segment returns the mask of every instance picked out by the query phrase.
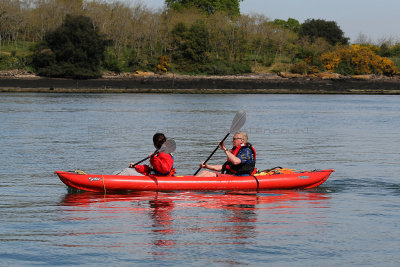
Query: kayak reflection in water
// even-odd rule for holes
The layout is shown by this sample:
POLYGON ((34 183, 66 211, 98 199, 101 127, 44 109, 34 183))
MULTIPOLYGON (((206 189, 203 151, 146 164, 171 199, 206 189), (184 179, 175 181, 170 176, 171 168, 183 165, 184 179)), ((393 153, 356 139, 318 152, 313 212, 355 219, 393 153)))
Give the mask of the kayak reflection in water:
POLYGON ((216 177, 226 175, 248 176, 252 174, 255 169, 256 157, 256 152, 252 145, 248 141, 248 135, 244 132, 237 132, 232 139, 233 147, 230 151, 225 146, 223 142, 219 142, 219 148, 223 150, 227 156, 227 161, 222 165, 210 165, 203 162, 200 165, 201 168, 210 169, 208 170, 204 170, 197 175, 201 177, 216 177))
POLYGON ((175 168, 173 167, 174 159, 171 153, 160 152, 161 147, 165 143, 167 139, 163 133, 156 133, 153 137, 153 143, 156 150, 155 152, 149 155, 150 159, 150 165, 137 165, 134 163, 130 163, 130 166, 118 174, 121 175, 136 176, 139 175, 148 175, 169 176, 173 176, 175 172, 175 168))

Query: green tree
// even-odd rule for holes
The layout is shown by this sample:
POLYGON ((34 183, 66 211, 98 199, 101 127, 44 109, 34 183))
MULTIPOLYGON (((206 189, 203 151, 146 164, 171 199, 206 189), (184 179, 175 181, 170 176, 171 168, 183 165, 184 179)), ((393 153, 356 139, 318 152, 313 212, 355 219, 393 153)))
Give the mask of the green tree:
POLYGON ((174 28, 172 32, 173 40, 173 58, 177 64, 183 65, 187 66, 191 64, 204 64, 207 60, 208 34, 207 29, 203 21, 199 21, 191 26, 190 28, 183 23, 178 23, 174 28))
POLYGON ((327 41, 332 45, 341 44, 347 45, 349 41, 349 38, 344 37, 344 33, 340 28, 335 21, 327 21, 320 19, 314 20, 316 19, 307 19, 301 26, 299 32, 299 37, 308 37, 313 43, 318 37, 323 38, 327 41))
POLYGON ((40 43, 36 48, 32 62, 34 68, 38 75, 52 77, 85 78, 94 78, 101 76, 100 67, 102 60, 103 62, 106 42, 100 34, 94 29, 92 21, 88 17, 82 16, 75 16, 67 15, 62 25, 53 31, 46 33, 44 42, 40 43))
POLYGON ((205 12, 209 14, 215 13, 217 11, 224 11, 228 13, 232 16, 240 15, 240 2, 244 0, 165 0, 167 7, 177 10, 181 10, 185 8, 194 8, 192 7, 198 8, 205 12))
POLYGON ((394 45, 390 47, 391 55, 395 56, 400 57, 400 42, 399 42, 394 45))
POLYGON ((279 26, 283 28, 294 32, 297 33, 299 32, 301 25, 298 20, 291 18, 290 17, 287 21, 279 19, 275 19, 273 22, 273 24, 279 26))

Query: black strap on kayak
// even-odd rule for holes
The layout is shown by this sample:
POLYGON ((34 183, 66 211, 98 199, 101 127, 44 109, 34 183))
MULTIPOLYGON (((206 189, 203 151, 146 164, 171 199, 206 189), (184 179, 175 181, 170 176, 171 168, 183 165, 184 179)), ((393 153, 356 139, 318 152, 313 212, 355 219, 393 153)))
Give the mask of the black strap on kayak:
POLYGON ((253 176, 255 179, 257 183, 257 193, 259 193, 259 182, 256 176, 254 174, 253 176))

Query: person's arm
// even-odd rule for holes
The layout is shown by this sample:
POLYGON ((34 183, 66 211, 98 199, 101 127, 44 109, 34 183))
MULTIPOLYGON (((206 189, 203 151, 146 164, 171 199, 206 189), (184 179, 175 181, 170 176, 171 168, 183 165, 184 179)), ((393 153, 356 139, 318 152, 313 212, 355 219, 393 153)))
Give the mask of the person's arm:
POLYGON ((234 155, 227 149, 225 150, 224 150, 230 162, 231 162, 235 165, 237 165, 243 162, 242 161, 242 160, 234 155))
POLYGON ((200 166, 202 168, 204 168, 215 171, 221 171, 222 169, 222 165, 212 165, 201 163, 200 166))
POLYGON ((235 165, 237 165, 241 163, 242 162, 241 159, 232 154, 225 146, 223 142, 222 141, 219 145, 219 148, 223 150, 224 150, 224 151, 228 158, 230 162, 231 162, 235 165))
MULTIPOLYGON (((149 174, 151 169, 150 168, 148 165, 137 165, 134 167, 136 170, 136 171, 145 175, 149 174)), ((133 168, 134 163, 131 163, 130 166, 130 168, 133 168)))

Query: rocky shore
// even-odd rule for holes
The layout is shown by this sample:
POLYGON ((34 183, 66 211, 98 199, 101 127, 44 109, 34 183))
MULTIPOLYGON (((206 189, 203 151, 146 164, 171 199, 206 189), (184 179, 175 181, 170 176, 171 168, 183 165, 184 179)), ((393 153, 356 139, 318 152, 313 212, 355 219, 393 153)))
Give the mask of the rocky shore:
POLYGON ((284 73, 251 74, 236 76, 194 76, 170 74, 159 75, 149 72, 124 73, 120 74, 104 73, 102 77, 98 79, 81 80, 39 77, 23 71, 0 72, 0 92, 57 92, 64 93, 68 92, 79 93, 223 93, 274 94, 278 93, 285 94, 400 94, 400 76, 388 77, 370 75, 350 76, 342 76, 332 73, 322 73, 306 76, 284 73))

